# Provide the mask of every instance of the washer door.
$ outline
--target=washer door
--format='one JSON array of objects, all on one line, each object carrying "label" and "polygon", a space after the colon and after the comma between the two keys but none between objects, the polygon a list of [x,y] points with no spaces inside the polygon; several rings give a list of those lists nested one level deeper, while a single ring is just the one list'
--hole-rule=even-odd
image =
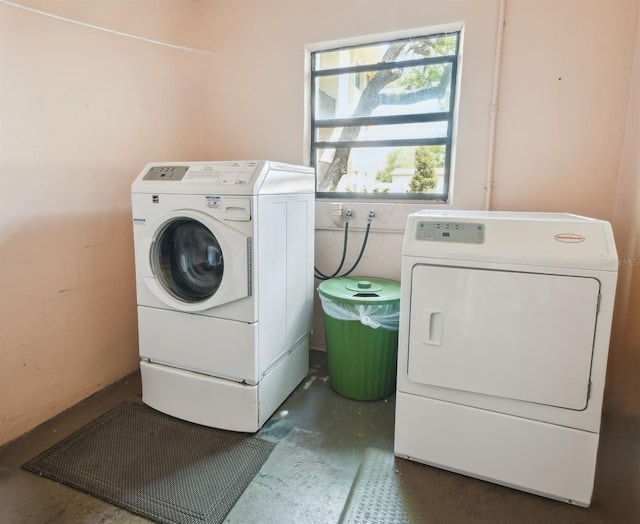
[{"label": "washer door", "polygon": [[251,238],[202,213],[179,210],[166,216],[151,227],[152,236],[148,242],[148,265],[144,280],[154,295],[165,304],[177,310],[188,312],[198,312],[251,295],[250,271],[248,266],[250,258]]}]

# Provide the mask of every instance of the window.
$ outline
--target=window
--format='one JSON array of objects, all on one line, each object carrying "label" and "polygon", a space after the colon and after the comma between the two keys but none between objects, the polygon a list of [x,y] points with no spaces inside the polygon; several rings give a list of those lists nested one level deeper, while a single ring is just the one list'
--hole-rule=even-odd
[{"label": "window", "polygon": [[459,31],[318,51],[311,53],[311,161],[317,172],[317,197],[393,199],[422,199],[445,201],[449,200],[454,108],[460,35]]}]

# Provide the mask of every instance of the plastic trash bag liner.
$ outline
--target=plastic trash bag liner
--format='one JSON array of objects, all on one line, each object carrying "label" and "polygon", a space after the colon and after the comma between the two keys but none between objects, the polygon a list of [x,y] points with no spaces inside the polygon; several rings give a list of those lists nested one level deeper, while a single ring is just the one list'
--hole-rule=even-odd
[{"label": "plastic trash bag liner", "polygon": [[364,325],[376,329],[380,328],[395,331],[399,330],[399,303],[391,304],[357,304],[334,301],[320,294],[319,296],[322,304],[323,310],[327,315],[337,320],[354,321],[359,321]]}]

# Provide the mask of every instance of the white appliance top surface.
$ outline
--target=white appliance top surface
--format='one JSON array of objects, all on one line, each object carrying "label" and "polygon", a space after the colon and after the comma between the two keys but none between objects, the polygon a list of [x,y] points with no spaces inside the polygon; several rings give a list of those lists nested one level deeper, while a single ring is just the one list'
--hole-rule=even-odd
[{"label": "white appliance top surface", "polygon": [[315,172],[313,168],[263,160],[247,160],[245,161],[205,161],[183,162],[153,162],[146,165],[132,184],[132,192],[149,193],[193,194],[206,194],[210,193],[254,195],[261,193],[282,193],[315,192]]},{"label": "white appliance top surface", "polygon": [[553,213],[450,210],[442,211],[422,210],[408,216],[403,247],[403,255],[433,258],[442,258],[570,267],[587,268],[609,271],[617,271],[618,261],[611,225],[605,221],[566,213]]},{"label": "white appliance top surface", "polygon": [[496,211],[472,210],[419,210],[412,215],[417,216],[435,218],[439,217],[446,218],[483,219],[492,221],[499,220],[536,221],[594,221],[595,219],[568,213],[534,212]]}]

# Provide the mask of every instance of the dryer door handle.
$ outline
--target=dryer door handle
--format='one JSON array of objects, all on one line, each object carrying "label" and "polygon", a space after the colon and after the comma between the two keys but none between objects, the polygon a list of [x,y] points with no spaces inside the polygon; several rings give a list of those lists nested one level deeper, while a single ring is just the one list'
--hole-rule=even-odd
[{"label": "dryer door handle", "polygon": [[440,310],[428,309],[424,309],[425,322],[423,340],[424,344],[440,346],[442,341],[443,323],[443,312]]}]

